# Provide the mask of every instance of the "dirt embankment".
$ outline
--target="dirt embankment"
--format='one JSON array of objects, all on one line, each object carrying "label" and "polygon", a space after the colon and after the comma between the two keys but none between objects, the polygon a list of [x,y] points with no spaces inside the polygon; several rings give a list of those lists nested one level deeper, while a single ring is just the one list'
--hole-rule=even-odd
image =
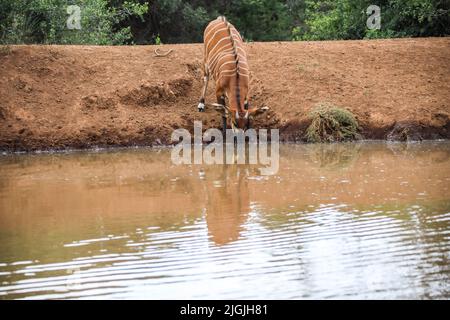
[{"label": "dirt embankment", "polygon": [[[108,146],[152,145],[169,143],[172,129],[185,128],[192,130],[194,120],[202,120],[204,129],[221,126],[221,117],[215,110],[209,110],[205,113],[198,113],[196,109],[202,84],[201,65],[203,47],[199,44],[187,45],[167,45],[158,48],[162,50],[175,50],[167,57],[153,57],[153,46],[111,47],[69,46],[16,46],[0,48],[0,150],[8,151],[77,148]],[[346,108],[355,114],[361,126],[363,137],[369,139],[425,139],[450,138],[450,38],[361,41],[252,43],[247,45],[251,70],[251,102],[253,106],[269,106],[271,111],[255,119],[255,127],[279,128],[283,141],[302,141],[309,121],[308,112],[319,103],[329,103]],[[214,85],[211,81],[207,101],[214,102]]]}]

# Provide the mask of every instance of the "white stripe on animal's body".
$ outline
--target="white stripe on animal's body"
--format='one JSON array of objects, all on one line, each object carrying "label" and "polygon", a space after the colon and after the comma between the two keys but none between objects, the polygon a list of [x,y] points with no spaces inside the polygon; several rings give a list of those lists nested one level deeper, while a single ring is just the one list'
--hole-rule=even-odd
[{"label": "white stripe on animal's body", "polygon": [[220,32],[227,31],[227,30],[226,26],[225,28],[220,29],[215,32],[206,45],[206,47],[208,50],[210,46],[209,46],[212,40],[214,40],[215,36]]},{"label": "white stripe on animal's body", "polygon": [[[213,66],[212,69],[213,73],[220,72],[220,71],[224,71],[226,70],[222,70],[222,66],[228,64],[233,64],[236,62],[232,61],[228,61],[230,62],[223,62],[219,64],[219,63]],[[240,62],[239,66],[239,70],[248,70],[248,66],[245,64],[241,64]]]},{"label": "white stripe on animal's body", "polygon": [[223,37],[225,38],[223,38],[217,42],[215,46],[210,50],[208,50],[209,52],[208,56],[210,53],[211,55],[213,51],[214,53],[214,50],[216,50],[219,44],[224,41],[229,40],[231,39],[229,38]]},{"label": "white stripe on animal's body", "polygon": [[[217,52],[213,55],[212,55],[208,61],[209,66],[210,70],[214,72],[217,65],[218,63],[219,65],[222,60],[223,62],[222,65],[231,61],[236,64],[235,56],[234,52],[232,48],[225,49],[227,50]],[[240,66],[247,67],[247,63],[245,53],[242,49],[243,52],[238,52],[239,64]],[[223,60],[227,58],[231,60],[227,62],[224,61]]]},{"label": "white stripe on animal's body", "polygon": [[[226,38],[224,38],[217,42],[216,44],[213,49],[212,49],[208,51],[208,55],[214,55],[218,52],[222,51],[223,50],[233,50],[233,47],[231,43],[220,43],[225,40],[230,40]],[[236,46],[236,48],[238,51],[242,51],[245,55],[245,50],[240,46]]]},{"label": "white stripe on animal's body", "polygon": [[[236,76],[236,69],[232,70],[232,73],[229,74],[224,72],[220,73],[216,79],[216,82],[220,82],[223,78],[235,78]],[[241,78],[243,77],[249,79],[249,74],[241,73],[240,71],[239,76]]]},{"label": "white stripe on animal's body", "polygon": [[[214,28],[215,28],[221,24],[219,23],[223,21],[219,21],[217,20],[212,22],[211,22],[209,26],[212,26],[210,25],[214,24],[209,31],[205,34],[204,35],[204,39],[206,39],[213,30],[214,32]],[[223,25],[222,26],[223,28]]]},{"label": "white stripe on animal's body", "polygon": [[222,63],[218,68],[218,71],[221,71],[223,67],[225,67],[227,65],[231,64],[236,65],[236,61],[232,60],[234,61],[230,61]]},{"label": "white stripe on animal's body", "polygon": [[[217,34],[220,32],[228,31],[228,29],[226,26],[225,28],[219,29],[215,31],[213,35],[206,44],[205,48],[209,50],[211,41],[213,41]],[[237,40],[240,41],[242,41],[242,39],[238,33],[232,31],[232,37]],[[214,30],[211,30],[204,38],[205,40],[208,39],[209,34]],[[228,34],[224,35],[224,37],[228,39],[230,38]],[[235,44],[238,45],[240,44]]]},{"label": "white stripe on animal's body", "polygon": [[[206,47],[207,55],[212,55],[215,50],[220,51],[221,47],[218,48],[219,44],[226,40],[230,40],[230,37],[228,36],[224,36],[223,38],[216,42],[216,43],[213,48],[210,49],[209,46],[209,42],[210,44],[213,39],[212,39],[208,41],[208,45]],[[246,54],[244,49],[242,48],[240,44],[236,44],[236,42],[234,47],[238,50],[240,50],[245,54]],[[231,46],[231,50],[233,48],[233,44],[230,42],[228,42],[222,47]]]},{"label": "white stripe on animal's body", "polygon": [[[236,65],[236,62],[234,61],[223,62],[217,69],[217,72],[226,71],[221,69],[225,68],[224,67],[231,64]],[[245,66],[241,66],[240,62],[236,69],[238,70],[242,69],[244,70],[248,70]]]},{"label": "white stripe on animal's body", "polygon": [[[226,58],[235,62],[235,56],[234,51],[230,48],[225,49],[225,50],[217,52],[209,58],[208,62],[209,66],[212,71],[213,71],[218,63],[219,65],[221,60],[222,61]],[[245,66],[247,65],[246,56],[244,55],[240,52],[238,52],[239,63],[241,66],[241,64]]]},{"label": "white stripe on animal's body", "polygon": [[[221,63],[219,62],[226,58],[229,59],[231,58],[234,63],[235,61],[235,56],[233,52],[231,51],[227,51],[221,53],[215,57],[214,61],[209,62],[209,63],[211,70],[215,70],[215,69],[218,63],[219,64]],[[245,61],[245,57],[240,54],[238,54],[239,60],[239,64],[245,66],[243,67],[247,66],[247,63]]]},{"label": "white stripe on animal's body", "polygon": [[[233,73],[228,74],[227,72],[221,72],[218,78],[219,80],[222,77],[235,77],[236,75],[236,69],[232,70],[229,71]],[[249,74],[245,73],[241,73],[240,71],[239,75],[241,78],[241,76],[245,77],[249,77]]]},{"label": "white stripe on animal's body", "polygon": [[[247,73],[249,72],[249,69],[244,67],[239,66],[239,74],[241,74],[243,70],[245,72],[242,73]],[[221,72],[230,72],[232,70],[236,70],[237,72],[238,68],[233,68],[235,69],[221,70]]]},{"label": "white stripe on animal's body", "polygon": [[217,61],[216,60],[225,54],[232,54],[233,56],[233,51],[231,47],[225,49],[225,48],[221,51],[219,51],[212,55],[211,56],[208,61],[208,64],[212,65],[213,64]]},{"label": "white stripe on animal's body", "polygon": [[[232,78],[236,75],[232,74],[229,74],[231,75],[220,75],[218,79],[215,81],[219,82],[224,78]],[[249,76],[247,75],[241,75],[242,77],[249,78]]]},{"label": "white stripe on animal's body", "polygon": [[[217,73],[220,74],[227,73],[231,73],[231,72],[235,74],[238,70],[237,68],[232,68],[234,69],[222,70],[219,72]],[[245,68],[239,68],[239,75],[242,75],[249,74],[249,70]]]},{"label": "white stripe on animal's body", "polygon": [[[208,62],[213,60],[218,56],[216,55],[221,54],[225,52],[234,54],[234,51],[232,45],[229,43],[227,43],[220,47],[216,48],[216,50],[213,54],[213,50],[209,52]],[[241,55],[242,56],[245,61],[246,59],[246,54],[243,48],[239,47],[237,47],[237,53]]]}]

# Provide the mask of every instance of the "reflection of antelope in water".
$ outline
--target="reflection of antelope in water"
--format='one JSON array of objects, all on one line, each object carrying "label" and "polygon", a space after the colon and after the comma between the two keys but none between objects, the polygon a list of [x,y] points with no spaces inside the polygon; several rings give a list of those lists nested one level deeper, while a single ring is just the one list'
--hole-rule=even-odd
[{"label": "reflection of antelope in water", "polygon": [[218,245],[223,245],[238,239],[243,225],[247,219],[250,209],[249,191],[247,178],[248,174],[248,169],[237,166],[222,166],[223,170],[219,177],[209,176],[206,172],[206,193],[207,197],[206,204],[206,220],[209,232],[213,241]]}]

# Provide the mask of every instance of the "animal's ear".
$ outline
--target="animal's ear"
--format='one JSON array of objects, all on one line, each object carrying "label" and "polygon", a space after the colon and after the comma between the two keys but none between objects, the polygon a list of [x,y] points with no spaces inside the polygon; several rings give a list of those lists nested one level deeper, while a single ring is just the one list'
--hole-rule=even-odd
[{"label": "animal's ear", "polygon": [[250,110],[249,111],[249,112],[255,114],[253,115],[258,115],[264,113],[270,109],[269,107],[265,106],[261,107],[257,108],[259,107],[257,107]]}]

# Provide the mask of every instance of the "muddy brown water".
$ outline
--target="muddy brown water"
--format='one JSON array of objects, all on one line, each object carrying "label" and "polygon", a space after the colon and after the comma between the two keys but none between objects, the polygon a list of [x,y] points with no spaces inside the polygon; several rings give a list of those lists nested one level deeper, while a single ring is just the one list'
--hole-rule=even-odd
[{"label": "muddy brown water", "polygon": [[428,142],[417,144],[368,143],[323,145],[282,145],[280,149],[280,171],[274,176],[260,176],[256,167],[244,165],[174,166],[170,160],[170,150],[140,149],[60,154],[6,155],[0,157],[0,299],[134,298],[165,299],[199,298],[288,299],[311,298],[413,298],[450,298],[450,142]]}]

